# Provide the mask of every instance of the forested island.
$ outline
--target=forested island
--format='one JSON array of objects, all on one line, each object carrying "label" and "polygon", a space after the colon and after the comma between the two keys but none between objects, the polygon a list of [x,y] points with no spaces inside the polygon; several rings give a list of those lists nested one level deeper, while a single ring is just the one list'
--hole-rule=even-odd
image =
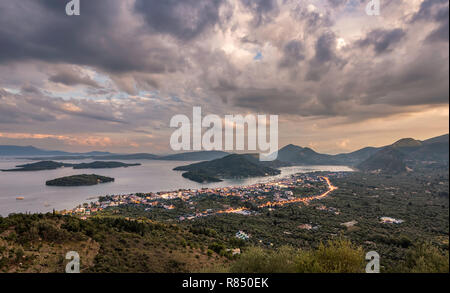
[{"label": "forested island", "polygon": [[224,181],[220,179],[203,173],[193,172],[186,172],[181,175],[185,178],[194,181],[198,183],[204,183],[219,182],[220,182]]},{"label": "forested island", "polygon": [[281,174],[280,170],[273,168],[279,165],[277,161],[271,162],[260,162],[253,154],[233,154],[219,159],[192,164],[185,166],[180,166],[173,169],[176,171],[188,171],[182,174],[183,177],[200,183],[209,182],[219,182],[223,179],[230,178],[243,178],[265,176],[271,176]]},{"label": "forested island", "polygon": [[52,180],[47,181],[46,184],[48,186],[90,186],[99,184],[103,183],[114,182],[114,178],[102,176],[94,174],[89,175],[85,174],[81,175],[77,175],[59,178]]},{"label": "forested island", "polygon": [[63,163],[51,161],[43,161],[35,163],[21,165],[17,165],[16,169],[12,169],[2,170],[4,172],[34,171],[53,170],[65,167],[71,167],[74,169],[103,169],[118,168],[136,166],[142,165],[139,163],[129,164],[120,162],[108,161],[98,161],[87,163],[74,164],[68,163]]}]

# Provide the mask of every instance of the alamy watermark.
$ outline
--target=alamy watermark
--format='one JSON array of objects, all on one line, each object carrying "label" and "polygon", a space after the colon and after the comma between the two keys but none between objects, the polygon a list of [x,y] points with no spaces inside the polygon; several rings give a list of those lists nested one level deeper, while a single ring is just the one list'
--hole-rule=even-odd
[{"label": "alamy watermark", "polygon": [[[185,115],[175,115],[170,121],[170,128],[179,128],[174,131],[170,139],[170,145],[173,151],[188,151],[193,150],[198,151],[202,150],[209,151],[260,151],[259,157],[260,161],[272,161],[276,159],[278,155],[278,115],[257,115],[249,114],[245,116],[239,115],[225,115],[224,119],[216,115],[210,114],[202,118],[202,114],[201,107],[193,107],[192,124],[189,117]],[[245,146],[245,131],[247,128],[247,149]],[[267,135],[267,127],[269,127],[269,135]],[[204,131],[204,128],[209,128]]]},{"label": "alamy watermark", "polygon": [[366,9],[366,14],[370,16],[379,16],[380,14],[380,0],[370,0],[366,6],[365,11]]},{"label": "alamy watermark", "polygon": [[80,273],[80,257],[78,253],[74,251],[71,251],[66,254],[66,260],[70,260],[70,262],[68,262],[65,268],[65,272],[68,273]]},{"label": "alamy watermark", "polygon": [[[65,8],[67,16],[75,16],[73,15],[79,16],[80,14],[80,0],[71,0],[66,4],[66,8]],[[379,16],[380,14],[380,0],[370,0],[367,4],[365,10],[367,15],[372,16]]]},{"label": "alamy watermark", "polygon": [[65,7],[66,13],[66,15],[71,16],[75,15],[78,16],[80,15],[80,0],[70,0],[66,5],[66,9]]},{"label": "alamy watermark", "polygon": [[380,273],[380,257],[378,253],[374,251],[371,251],[366,254],[366,260],[369,261],[367,264],[365,269],[366,273]]}]

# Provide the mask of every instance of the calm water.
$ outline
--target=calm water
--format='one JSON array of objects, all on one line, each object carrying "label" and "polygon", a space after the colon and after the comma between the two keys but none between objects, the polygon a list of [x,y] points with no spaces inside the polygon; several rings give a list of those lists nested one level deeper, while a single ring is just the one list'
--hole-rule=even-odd
[{"label": "calm water", "polygon": [[[125,194],[141,192],[151,192],[176,190],[182,188],[196,189],[206,187],[216,187],[250,185],[255,183],[268,181],[278,177],[282,177],[295,173],[317,171],[352,171],[346,166],[305,166],[281,168],[282,173],[276,176],[257,178],[227,180],[217,183],[199,184],[182,177],[180,172],[171,170],[177,166],[189,164],[191,162],[157,161],[135,161],[142,164],[141,166],[115,169],[77,170],[70,168],[32,172],[0,172],[0,216],[6,216],[10,213],[27,212],[47,212],[54,210],[70,209],[85,202],[95,201],[98,196],[113,194]],[[116,178],[114,182],[94,186],[72,187],[49,187],[45,185],[45,181],[61,177],[80,174],[95,174]],[[0,169],[10,169],[20,164],[32,163],[33,161],[20,160],[16,159],[0,158]],[[17,197],[24,197],[24,201],[16,200]]]}]

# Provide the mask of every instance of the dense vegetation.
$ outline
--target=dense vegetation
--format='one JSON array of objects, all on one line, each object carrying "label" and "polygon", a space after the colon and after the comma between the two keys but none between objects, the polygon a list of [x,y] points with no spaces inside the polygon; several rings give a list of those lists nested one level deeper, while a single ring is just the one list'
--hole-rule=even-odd
[{"label": "dense vegetation", "polygon": [[8,172],[27,171],[32,171],[51,170],[58,169],[64,167],[71,167],[72,165],[70,164],[62,163],[51,161],[43,161],[35,163],[21,165],[15,166],[18,168],[16,169],[1,170],[4,172]]},{"label": "dense vegetation", "polygon": [[[214,230],[191,230],[168,224],[156,223],[146,220],[132,220],[121,217],[111,218],[95,218],[84,221],[73,217],[48,214],[44,215],[11,215],[6,218],[0,218],[0,272],[64,272],[65,266],[65,254],[70,251],[77,251],[80,256],[82,272],[193,272],[208,268],[212,264],[223,264],[230,260],[224,255],[228,252],[218,250]],[[215,248],[221,255],[208,248]]]},{"label": "dense vegetation", "polygon": [[[65,254],[70,251],[77,251],[80,256],[82,272],[218,272],[245,273],[277,273],[281,272],[300,273],[365,272],[364,247],[353,244],[348,240],[341,238],[321,243],[314,247],[300,249],[289,245],[284,245],[277,248],[269,248],[262,246],[250,246],[244,241],[234,238],[227,238],[211,228],[198,228],[152,222],[144,219],[129,219],[121,217],[93,218],[84,221],[73,217],[52,214],[36,215],[12,215],[7,218],[0,218],[0,272],[65,272]],[[448,272],[448,251],[444,252],[439,248],[429,243],[422,243],[418,245],[411,245],[406,251],[406,258],[399,261],[396,267],[401,272]],[[243,254],[233,256],[230,251],[234,248],[240,248]]]},{"label": "dense vegetation", "polygon": [[183,177],[199,183],[217,182],[221,182],[222,180],[218,178],[207,175],[207,174],[195,172],[186,172],[182,174]]},{"label": "dense vegetation", "polygon": [[[348,173],[343,176],[330,177],[331,181],[340,188],[323,200],[312,202],[308,205],[294,204],[272,209],[246,206],[255,212],[251,215],[225,214],[203,217],[190,221],[182,221],[177,225],[199,229],[212,229],[224,237],[232,238],[239,229],[251,234],[248,245],[260,246],[268,249],[277,248],[287,245],[299,249],[319,248],[320,243],[325,243],[331,239],[344,238],[361,247],[366,252],[374,250],[380,253],[382,272],[402,272],[411,268],[411,253],[426,243],[427,251],[435,251],[431,254],[443,256],[448,255],[449,223],[448,170],[428,168],[422,172],[412,172],[393,175],[354,173]],[[175,205],[177,209],[171,210],[157,208],[147,211],[140,205],[127,205],[104,211],[105,215],[117,213],[128,217],[145,217],[154,220],[176,222],[180,214],[193,213],[190,205],[180,200],[174,200],[167,203]],[[222,197],[210,195],[198,197],[195,201],[197,210],[224,208],[223,206],[239,207],[244,203],[237,197]],[[404,221],[401,223],[381,223],[381,217],[390,217]],[[295,190],[295,193],[318,194],[317,190],[307,190]]]},{"label": "dense vegetation", "polygon": [[[366,264],[364,260],[365,253],[362,247],[353,245],[349,240],[337,239],[326,243],[322,243],[315,249],[296,249],[291,246],[283,246],[277,249],[272,250],[259,247],[251,247],[239,258],[228,266],[223,268],[221,271],[235,273],[364,273]],[[429,244],[425,243],[414,247],[409,248],[407,252],[407,258],[398,264],[399,271],[410,273],[421,273],[425,272],[434,273],[449,273],[448,252],[444,254],[435,247]]]},{"label": "dense vegetation", "polygon": [[102,176],[94,174],[89,175],[85,174],[81,175],[76,175],[58,178],[53,180],[46,181],[46,185],[51,186],[87,186],[96,185],[100,183],[104,183],[113,182],[114,178]]}]

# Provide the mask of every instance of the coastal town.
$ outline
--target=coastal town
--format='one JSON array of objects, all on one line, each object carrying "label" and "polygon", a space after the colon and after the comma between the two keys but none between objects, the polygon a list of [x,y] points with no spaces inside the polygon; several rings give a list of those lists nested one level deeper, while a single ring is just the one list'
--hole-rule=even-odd
[{"label": "coastal town", "polygon": [[[280,206],[296,203],[307,203],[313,200],[318,200],[327,196],[338,187],[333,186],[329,178],[343,176],[343,172],[334,172],[327,174],[328,177],[312,173],[300,173],[272,181],[245,186],[240,186],[217,188],[187,189],[182,189],[175,191],[148,193],[142,193],[118,195],[109,195],[101,197],[96,202],[85,203],[73,209],[60,211],[59,214],[76,216],[82,219],[86,219],[103,211],[127,205],[134,205],[144,207],[145,211],[150,212],[155,209],[176,210],[177,208],[174,201],[180,201],[192,211],[178,216],[178,221],[192,220],[196,218],[213,215],[234,213],[236,214],[249,215],[257,213],[256,209],[267,208],[271,209]],[[196,209],[196,200],[200,198],[210,197],[223,198],[237,198],[243,205],[238,207],[225,205],[223,209],[217,208],[210,208],[203,210]]]}]

